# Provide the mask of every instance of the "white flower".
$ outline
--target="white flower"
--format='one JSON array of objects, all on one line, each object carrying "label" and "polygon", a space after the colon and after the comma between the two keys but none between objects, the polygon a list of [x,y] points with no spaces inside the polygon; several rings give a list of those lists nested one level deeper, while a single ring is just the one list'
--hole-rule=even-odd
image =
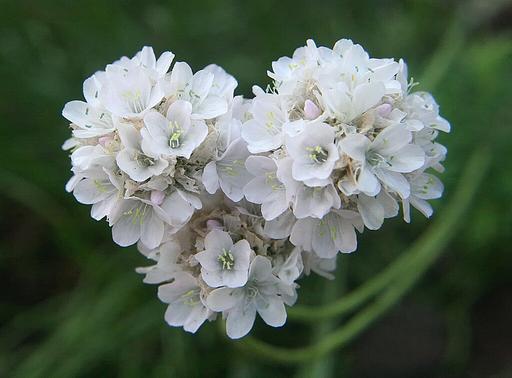
[{"label": "white flower", "polygon": [[91,218],[99,220],[109,215],[113,208],[119,200],[119,194],[122,189],[123,183],[121,178],[104,169],[92,169],[75,176],[78,178],[77,182],[68,187],[69,192],[72,190],[74,195],[78,202],[85,204],[89,204],[93,205],[91,209]]},{"label": "white flower", "polygon": [[245,165],[249,173],[256,176],[243,187],[244,194],[247,200],[257,204],[261,204],[261,211],[265,220],[269,221],[276,218],[289,208],[289,202],[288,202],[284,185],[277,179],[277,167],[275,163],[272,159],[262,156],[251,156],[246,159]]},{"label": "white flower", "polygon": [[295,247],[291,252],[283,263],[279,266],[277,271],[277,275],[284,283],[288,285],[292,285],[296,279],[298,279],[302,272],[304,267],[300,248]]},{"label": "white flower", "polygon": [[[157,261],[156,265],[136,269],[137,273],[145,274],[144,282],[150,284],[155,284],[169,281],[174,278],[177,273],[182,271],[182,269],[178,262],[179,255],[182,253],[182,249],[177,241],[172,240],[163,243],[156,249],[150,249],[147,254],[147,257],[151,258]],[[143,244],[139,246],[139,250],[143,252],[146,248]]]},{"label": "white flower", "polygon": [[197,283],[197,281],[190,273],[184,272],[176,272],[174,282],[160,286],[158,290],[158,296],[161,301],[169,304],[165,314],[165,319],[168,324],[172,326],[183,327],[185,331],[195,333],[209,316],[210,312],[203,303],[202,299],[201,290]]},{"label": "white flower", "polygon": [[416,175],[410,180],[411,186],[411,194],[409,198],[402,200],[403,206],[403,212],[404,220],[409,223],[410,221],[410,205],[411,205],[421,212],[427,218],[431,216],[433,212],[432,206],[426,200],[441,198],[443,191],[443,185],[439,179],[435,176],[427,173],[422,173],[417,175]]},{"label": "white flower", "polygon": [[161,158],[157,155],[150,152],[146,153],[142,152],[141,145],[141,135],[132,125],[128,124],[119,125],[119,135],[124,148],[117,154],[116,161],[119,168],[128,174],[130,178],[136,181],[141,182],[146,180],[152,176],[159,176],[169,164],[167,160]]},{"label": "white flower", "polygon": [[104,109],[96,107],[82,101],[69,101],[65,106],[62,112],[62,115],[76,126],[78,127],[73,130],[73,136],[77,138],[92,138],[108,134],[114,131],[115,127],[110,113]]},{"label": "white flower", "polygon": [[357,208],[365,225],[369,229],[374,230],[378,229],[382,226],[384,219],[396,216],[398,213],[399,207],[397,201],[388,193],[382,189],[376,197],[367,196],[361,193],[357,197]]},{"label": "white flower", "polygon": [[104,105],[106,109],[116,116],[128,118],[140,118],[150,109],[158,104],[165,95],[159,84],[154,82],[147,70],[140,66],[135,66],[128,69],[119,65],[109,65],[106,69],[105,75],[102,76],[101,88],[99,96],[100,100]]},{"label": "white flower", "polygon": [[334,140],[335,135],[334,130],[331,126],[323,123],[312,123],[307,125],[301,133],[294,137],[290,137],[286,142],[286,147],[293,160],[292,171],[292,175],[295,180],[304,181],[316,179],[319,180],[324,180],[329,177],[339,156]]},{"label": "white flower", "polygon": [[228,233],[220,230],[214,229],[207,234],[204,241],[205,250],[196,254],[195,257],[201,265],[201,276],[208,286],[216,288],[216,287],[225,286],[233,288],[245,285],[247,281],[251,251],[249,243],[243,239],[234,244]]},{"label": "white flower", "polygon": [[109,222],[112,226],[112,233],[113,239],[119,246],[128,246],[136,243],[139,239],[147,247],[151,249],[156,247],[162,242],[166,224],[175,227],[179,227],[186,223],[192,215],[195,209],[201,208],[201,203],[198,198],[183,191],[176,189],[173,193],[166,197],[160,205],[153,204],[150,200],[132,197],[122,201],[113,210],[109,218]]},{"label": "white flower", "polygon": [[145,129],[140,130],[143,138],[142,145],[143,150],[147,153],[161,154],[168,156],[181,156],[188,159],[192,153],[204,140],[208,133],[208,129],[204,121],[198,120],[191,120],[192,105],[188,102],[179,100],[170,105],[165,118],[162,114],[155,111],[149,112],[144,118]]},{"label": "white flower", "polygon": [[362,223],[360,217],[356,212],[345,210],[340,210],[336,211],[332,211],[321,219],[309,218],[299,219],[294,225],[291,233],[290,240],[293,244],[307,251],[314,251],[320,258],[333,258],[338,252],[349,253],[355,251],[357,247],[357,243],[356,234],[354,228],[358,228],[362,232]]},{"label": "white flower", "polygon": [[257,153],[269,151],[276,149],[282,145],[283,141],[283,125],[287,120],[286,112],[281,109],[280,104],[280,98],[266,94],[261,94],[252,101],[250,112],[253,116],[253,118],[244,123],[241,130],[242,138],[247,142],[250,153]]},{"label": "white flower", "polygon": [[321,186],[307,186],[300,182],[293,179],[292,174],[292,158],[285,158],[278,161],[277,177],[285,185],[287,202],[291,202],[293,210],[293,214],[298,218],[312,217],[321,218],[333,208],[339,209],[341,205],[341,201],[339,196],[330,179],[326,180]]},{"label": "white flower", "polygon": [[135,67],[141,67],[145,69],[153,80],[155,81],[164,77],[168,71],[175,55],[169,51],[164,52],[157,60],[152,47],[148,46],[144,46],[141,51],[137,52],[133,58],[122,57],[121,59],[113,63],[113,65],[118,65],[129,70]]},{"label": "white flower", "polygon": [[251,178],[245,167],[245,161],[249,154],[245,143],[240,137],[230,144],[222,156],[215,161],[211,161],[205,166],[202,177],[203,185],[208,193],[213,194],[220,188],[228,198],[235,202],[240,201],[243,197],[243,188]]},{"label": "white flower", "polygon": [[274,327],[279,327],[285,324],[286,318],[286,312],[283,301],[279,294],[280,281],[272,272],[272,267],[270,261],[266,258],[262,256],[256,256],[253,260],[250,266],[248,281],[244,287],[238,288],[230,288],[224,287],[213,290],[207,297],[207,306],[214,311],[226,311],[226,327],[227,335],[233,339],[238,339],[246,335],[252,329],[257,312],[267,324]]},{"label": "white flower", "polygon": [[[228,112],[228,102],[225,97],[231,90],[233,83],[226,75],[213,67],[199,71],[193,74],[189,64],[182,62],[176,62],[172,70],[168,80],[164,81],[163,84],[166,96],[171,96],[177,99],[184,100],[190,102],[192,106],[192,119],[212,119]],[[226,88],[221,88],[225,84]]]},{"label": "white flower", "polygon": [[355,177],[340,181],[339,188],[348,195],[353,194],[359,191],[370,196],[376,195],[381,189],[379,179],[390,189],[397,192],[403,198],[408,198],[410,191],[410,185],[402,173],[409,173],[423,166],[425,159],[424,151],[418,146],[410,143],[412,139],[412,133],[400,125],[388,127],[381,131],[373,141],[361,134],[351,134],[342,139],[339,144],[341,150],[358,163],[359,174]]}]

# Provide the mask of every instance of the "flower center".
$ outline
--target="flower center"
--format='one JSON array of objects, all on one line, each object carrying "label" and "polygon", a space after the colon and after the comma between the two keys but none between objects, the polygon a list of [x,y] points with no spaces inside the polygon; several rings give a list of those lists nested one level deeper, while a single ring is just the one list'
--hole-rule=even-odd
[{"label": "flower center", "polygon": [[322,164],[323,163],[327,160],[328,156],[328,154],[326,150],[322,147],[318,145],[314,147],[306,147],[306,151],[307,150],[309,154],[309,158],[314,162],[318,164]]},{"label": "flower center", "polygon": [[229,270],[233,269],[234,265],[235,262],[234,257],[230,250],[227,250],[223,247],[222,252],[218,257],[218,260],[223,270]]},{"label": "flower center", "polygon": [[155,164],[155,160],[152,158],[138,152],[135,158],[135,159],[138,165],[144,168],[146,168],[154,165]]},{"label": "flower center", "polygon": [[389,164],[386,158],[380,154],[374,151],[369,150],[366,155],[366,159],[369,164],[373,166],[389,166]]},{"label": "flower center", "polygon": [[175,121],[171,121],[169,124],[169,128],[171,129],[171,134],[169,140],[169,146],[173,149],[179,148],[181,145],[181,140],[183,132],[179,125]]}]

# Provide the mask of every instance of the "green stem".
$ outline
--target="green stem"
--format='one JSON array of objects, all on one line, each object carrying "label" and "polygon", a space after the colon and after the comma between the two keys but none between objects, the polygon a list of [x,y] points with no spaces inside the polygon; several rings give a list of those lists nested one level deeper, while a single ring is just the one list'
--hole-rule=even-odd
[{"label": "green stem", "polygon": [[475,152],[470,160],[462,177],[450,205],[424,235],[413,245],[408,253],[411,257],[409,268],[409,273],[391,285],[372,303],[367,306],[344,325],[328,335],[318,342],[309,346],[291,349],[282,347],[273,346],[259,340],[249,337],[235,344],[242,349],[258,356],[282,363],[295,363],[317,358],[337,348],[345,345],[397,302],[414,284],[433,263],[456,233],[456,229],[462,222],[465,211],[469,208],[478,188],[484,177],[490,162],[490,155],[487,149],[480,149]]}]

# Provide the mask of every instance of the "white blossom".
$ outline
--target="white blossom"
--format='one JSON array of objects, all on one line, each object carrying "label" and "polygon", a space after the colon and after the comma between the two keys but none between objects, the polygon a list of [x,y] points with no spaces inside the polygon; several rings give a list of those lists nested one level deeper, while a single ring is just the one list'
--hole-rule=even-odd
[{"label": "white blossom", "polygon": [[249,243],[245,240],[240,240],[234,244],[228,233],[220,230],[214,229],[207,234],[204,242],[205,250],[194,255],[201,265],[201,275],[204,281],[211,287],[216,287],[225,286],[233,288],[243,286],[247,283],[250,258],[252,252]]},{"label": "white blossom", "polygon": [[207,306],[214,311],[224,311],[226,314],[226,330],[229,337],[235,339],[245,336],[252,329],[257,312],[267,324],[274,327],[280,327],[286,322],[286,312],[283,301],[279,294],[279,287],[280,281],[272,272],[272,267],[270,261],[262,256],[256,256],[250,265],[249,276],[248,280],[245,286],[240,288],[232,288],[224,287],[213,290],[207,297]]}]

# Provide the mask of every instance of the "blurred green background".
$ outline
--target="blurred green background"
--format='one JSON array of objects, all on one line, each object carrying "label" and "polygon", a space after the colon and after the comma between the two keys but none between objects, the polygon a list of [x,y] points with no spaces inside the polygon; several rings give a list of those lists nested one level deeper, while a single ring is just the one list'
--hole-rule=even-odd
[{"label": "blurred green background", "polygon": [[[512,157],[512,1],[362,1],[240,1],[234,0],[188,1],[5,1],[0,1],[0,257],[0,377],[143,377],[376,377],[512,377]],[[493,160],[483,185],[444,254],[402,301],[352,342],[315,362],[284,367],[243,352],[219,335],[216,323],[205,324],[195,336],[166,326],[162,317],[166,306],[156,299],[156,287],[143,284],[133,268],[147,263],[133,248],[122,249],[113,244],[107,224],[91,220],[88,209],[63,190],[70,175],[68,155],[59,148],[70,132],[60,113],[65,101],[80,99],[83,79],[122,55],[132,55],[144,45],[153,45],[157,54],[169,49],[197,70],[210,63],[218,63],[239,80],[238,93],[250,96],[253,82],[265,87],[271,61],[292,51],[311,37],[320,45],[332,46],[338,38],[351,38],[365,47],[375,57],[404,57],[414,78],[423,83],[421,89],[432,91],[440,104],[442,115],[452,122],[452,133],[440,138],[450,151],[442,179],[446,187],[444,199],[436,202],[434,220],[442,216],[471,153],[481,145],[490,143]],[[431,223],[415,211],[410,226],[399,219],[389,220],[379,232],[364,232],[356,253],[339,257],[338,279],[329,282],[313,277],[301,281],[300,304],[313,304],[334,300],[375,275],[398,257]],[[343,324],[344,318],[308,325],[290,321],[283,329],[271,329],[258,322],[254,334],[273,344],[298,347],[319,338],[330,327]]]}]

